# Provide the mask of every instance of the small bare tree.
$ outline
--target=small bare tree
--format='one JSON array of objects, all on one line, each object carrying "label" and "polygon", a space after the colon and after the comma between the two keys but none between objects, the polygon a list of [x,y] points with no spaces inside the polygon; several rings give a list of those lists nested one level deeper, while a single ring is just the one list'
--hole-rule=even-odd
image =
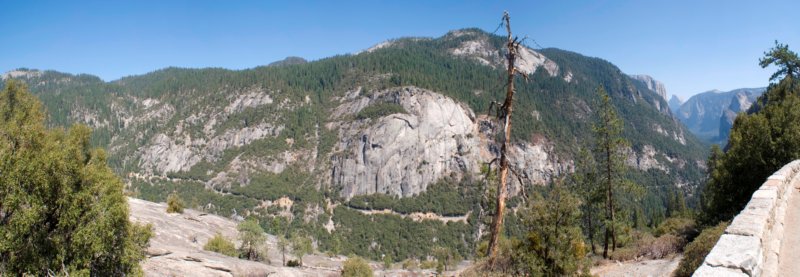
[{"label": "small bare tree", "polygon": [[[513,109],[513,100],[515,92],[514,79],[519,72],[515,66],[518,52],[522,44],[522,40],[517,37],[512,36],[509,13],[505,11],[501,23],[506,27],[507,35],[507,52],[505,56],[507,63],[507,72],[506,97],[497,115],[498,119],[503,123],[503,139],[501,143],[500,170],[500,176],[497,191],[497,197],[495,214],[493,219],[488,251],[489,261],[490,268],[494,266],[498,249],[499,238],[502,230],[507,194],[507,184],[509,169],[508,155],[507,154],[511,136],[511,117]],[[522,75],[526,80],[528,76]]]}]

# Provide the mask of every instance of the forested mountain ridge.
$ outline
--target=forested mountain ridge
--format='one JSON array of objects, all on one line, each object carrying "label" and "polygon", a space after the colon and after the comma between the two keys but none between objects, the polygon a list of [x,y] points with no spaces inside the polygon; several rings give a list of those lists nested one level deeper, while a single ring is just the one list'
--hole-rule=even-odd
[{"label": "forested mountain ridge", "polygon": [[[89,75],[73,75],[50,71],[19,70],[7,76],[25,81],[50,111],[50,123],[59,126],[82,122],[95,129],[94,143],[108,148],[111,167],[128,180],[130,192],[144,199],[163,201],[168,193],[175,190],[190,205],[222,214],[252,215],[264,218],[262,224],[273,233],[287,224],[313,232],[321,249],[349,252],[376,258],[386,251],[398,259],[430,252],[431,240],[469,256],[480,231],[481,168],[498,154],[495,139],[496,124],[488,114],[491,101],[501,100],[503,68],[501,49],[503,38],[475,29],[462,29],[437,38],[407,38],[388,41],[358,54],[336,56],[306,63],[293,59],[283,63],[243,70],[170,68],[108,82]],[[625,124],[624,135],[632,143],[628,163],[638,169],[629,174],[648,188],[646,213],[652,225],[665,216],[668,194],[679,188],[686,194],[700,181],[706,149],[664,110],[668,105],[661,95],[637,83],[608,61],[558,49],[525,50],[519,65],[531,80],[518,83],[514,119],[512,161],[526,184],[543,183],[572,170],[574,155],[591,140],[591,119],[596,102],[595,89],[601,85],[608,91]],[[464,221],[419,221],[403,215],[365,215],[361,209],[395,209],[403,214],[422,213],[465,217]],[[405,241],[399,247],[398,229]],[[406,197],[399,200],[382,194]]]}]

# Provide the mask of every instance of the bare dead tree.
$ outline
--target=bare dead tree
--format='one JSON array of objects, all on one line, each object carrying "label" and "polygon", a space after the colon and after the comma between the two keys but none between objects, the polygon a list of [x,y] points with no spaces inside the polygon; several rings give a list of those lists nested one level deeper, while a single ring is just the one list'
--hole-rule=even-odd
[{"label": "bare dead tree", "polygon": [[[503,125],[503,131],[504,135],[501,143],[500,164],[500,176],[497,191],[497,200],[495,213],[492,224],[488,253],[490,267],[494,269],[498,248],[499,238],[502,230],[507,194],[507,186],[509,167],[508,155],[507,154],[511,137],[511,117],[513,109],[513,100],[515,92],[514,83],[514,79],[518,72],[515,66],[519,48],[523,42],[517,37],[513,37],[510,24],[510,17],[507,11],[503,14],[502,23],[506,28],[507,34],[507,52],[505,56],[507,63],[507,74],[506,97],[497,116]],[[522,75],[526,80],[528,76]]]}]

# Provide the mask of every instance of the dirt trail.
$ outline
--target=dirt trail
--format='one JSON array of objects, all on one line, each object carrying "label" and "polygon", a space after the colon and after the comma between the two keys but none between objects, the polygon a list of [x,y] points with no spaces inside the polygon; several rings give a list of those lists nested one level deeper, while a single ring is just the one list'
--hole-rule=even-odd
[{"label": "dirt trail", "polygon": [[669,277],[677,267],[681,259],[682,255],[678,255],[672,258],[653,260],[618,262],[613,262],[608,264],[595,267],[591,269],[591,274],[595,276],[608,277],[636,276],[663,277]]}]

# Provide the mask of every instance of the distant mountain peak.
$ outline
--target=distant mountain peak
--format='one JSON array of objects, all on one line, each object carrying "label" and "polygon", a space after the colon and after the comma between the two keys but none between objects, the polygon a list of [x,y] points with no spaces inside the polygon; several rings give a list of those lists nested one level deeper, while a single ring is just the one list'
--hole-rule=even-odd
[{"label": "distant mountain peak", "polygon": [[680,108],[684,101],[678,96],[673,94],[668,103],[670,109],[673,113],[677,112]]},{"label": "distant mountain peak", "polygon": [[641,74],[639,75],[629,75],[630,78],[643,82],[647,88],[655,92],[660,96],[667,102],[667,92],[664,84],[661,82],[648,75]]},{"label": "distant mountain peak", "polygon": [[[448,52],[453,55],[462,57],[466,57],[482,64],[499,68],[505,68],[506,62],[499,48],[503,47],[501,43],[499,46],[492,36],[494,36],[478,28],[468,28],[455,30],[449,32],[440,38],[444,40],[455,40],[459,42],[458,46],[449,49]],[[552,77],[559,75],[559,67],[556,63],[537,51],[528,47],[521,47],[517,57],[516,65],[518,70],[525,74],[533,74],[541,66]],[[569,82],[572,79],[565,77],[565,81]]]},{"label": "distant mountain peak", "polygon": [[271,62],[273,63],[268,64],[268,66],[283,66],[290,65],[303,64],[308,63],[308,61],[301,57],[293,56],[289,56],[284,59],[279,61]]},{"label": "distant mountain peak", "polygon": [[42,72],[38,70],[34,70],[25,68],[20,68],[14,70],[8,71],[4,73],[0,76],[2,80],[6,80],[10,78],[29,78],[41,76]]},{"label": "distant mountain peak", "polygon": [[467,35],[489,35],[489,33],[482,30],[478,28],[462,28],[464,29],[459,29],[450,31],[442,37],[447,38],[456,38],[461,37]]},{"label": "distant mountain peak", "polygon": [[724,144],[728,137],[729,131],[736,116],[740,112],[747,110],[758,97],[763,94],[766,88],[741,88],[728,91],[723,91],[716,89],[697,94],[688,99],[677,108],[672,110],[674,115],[689,128],[692,133],[705,140],[714,143],[719,143]]}]

